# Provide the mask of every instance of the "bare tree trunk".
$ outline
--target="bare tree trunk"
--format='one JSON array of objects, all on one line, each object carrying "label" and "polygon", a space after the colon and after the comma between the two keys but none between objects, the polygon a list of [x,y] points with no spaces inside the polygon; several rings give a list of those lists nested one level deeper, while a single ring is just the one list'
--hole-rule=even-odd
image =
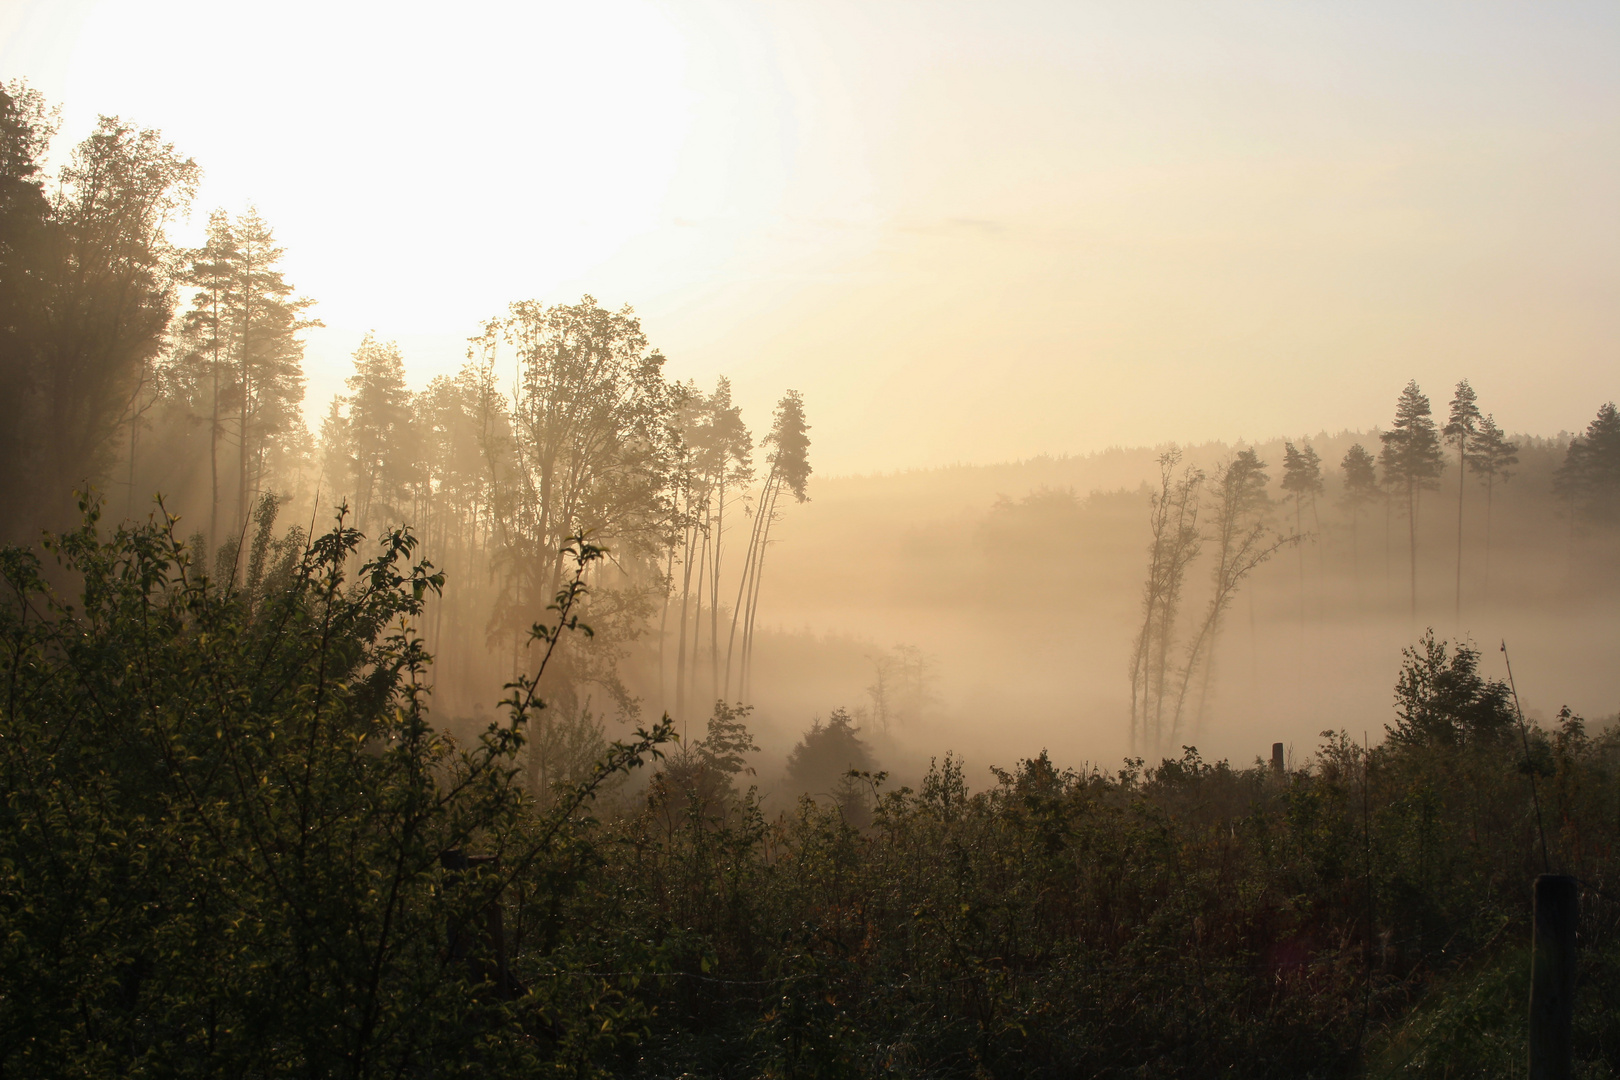
[{"label": "bare tree trunk", "polygon": [[1464,495],[1466,475],[1465,462],[1465,443],[1459,438],[1459,484],[1456,547],[1455,602],[1454,618],[1456,625],[1460,629],[1461,586],[1462,580],[1462,550],[1464,530]]},{"label": "bare tree trunk", "polygon": [[659,627],[658,646],[658,708],[660,713],[667,713],[668,709],[666,690],[666,661],[667,619],[671,603],[671,596],[673,589],[673,565],[675,557],[675,544],[671,543],[668,549]]},{"label": "bare tree trunk", "polygon": [[[704,605],[704,583],[709,561],[709,549],[710,541],[709,528],[712,524],[712,516],[706,514],[705,526],[699,551],[699,563],[697,571],[697,585],[694,615],[693,643],[690,680],[695,693],[699,688],[698,679],[701,668],[701,634],[703,627],[702,613]],[[703,711],[707,712],[706,706]]]},{"label": "bare tree trunk", "polygon": [[1492,506],[1493,484],[1494,476],[1487,475],[1487,501],[1485,529],[1484,573],[1482,587],[1482,601],[1489,603],[1490,568],[1491,558]]},{"label": "bare tree trunk", "polygon": [[710,577],[710,649],[711,699],[716,700],[721,698],[718,640],[718,607],[722,561],[722,544],[724,528],[724,515],[726,496],[726,475],[723,463],[719,475],[719,484],[716,516],[713,540],[713,554]]},{"label": "bare tree trunk", "polygon": [[1417,613],[1416,572],[1416,539],[1419,495],[1415,481],[1408,484],[1409,534],[1409,558],[1410,604],[1411,617],[1415,624]]},{"label": "bare tree trunk", "polygon": [[746,550],[743,572],[740,576],[737,601],[734,606],[728,643],[724,686],[726,698],[730,696],[733,653],[736,643],[738,625],[742,618],[746,598],[749,594],[749,588],[756,570],[756,562],[764,507],[769,500],[775,479],[775,466],[774,461],[762,487],[758,507],[751,524],[749,543]]},{"label": "bare tree trunk", "polygon": [[216,298],[214,325],[214,355],[212,367],[212,390],[209,455],[210,459],[210,511],[208,537],[210,552],[218,549],[217,530],[219,499],[218,445],[221,432],[219,370],[219,342],[218,303]]},{"label": "bare tree trunk", "polygon": [[775,504],[780,494],[780,484],[772,489],[769,504],[761,510],[765,515],[754,575],[748,613],[745,624],[740,692],[744,701],[748,701],[752,688],[752,669],[757,630],[757,613],[763,574],[763,568],[768,549],[770,529],[775,517]]},{"label": "bare tree trunk", "polygon": [[[685,715],[688,614],[693,563],[696,550],[697,527],[695,521],[686,527],[684,538],[682,599],[680,608],[679,637],[676,661],[676,690],[675,695],[677,716],[684,719]],[[691,502],[689,495],[687,499],[687,511],[690,516]]]}]

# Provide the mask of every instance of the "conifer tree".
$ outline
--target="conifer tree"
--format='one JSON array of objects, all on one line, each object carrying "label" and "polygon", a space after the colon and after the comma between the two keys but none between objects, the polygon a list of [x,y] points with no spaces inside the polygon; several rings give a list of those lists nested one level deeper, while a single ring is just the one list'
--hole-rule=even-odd
[{"label": "conifer tree", "polygon": [[1567,447],[1565,459],[1555,476],[1555,488],[1569,499],[1575,517],[1605,525],[1620,519],[1620,411],[1612,401],[1602,406],[1583,434],[1572,439]]},{"label": "conifer tree", "polygon": [[237,523],[244,528],[248,510],[267,483],[277,480],[267,469],[302,422],[301,405],[304,394],[302,331],[322,324],[303,315],[315,301],[295,296],[279,265],[285,251],[276,245],[271,228],[252,206],[234,222],[234,275],[231,316],[235,350],[239,486]]},{"label": "conifer tree", "polygon": [[[1323,489],[1319,454],[1306,442],[1302,451],[1289,442],[1285,442],[1283,488],[1293,499],[1296,521],[1295,535],[1303,536],[1303,507],[1309,502],[1315,517],[1315,498]],[[1298,549],[1299,565],[1300,617],[1304,622],[1304,552],[1302,543]]]},{"label": "conifer tree", "polygon": [[231,391],[235,383],[231,362],[234,340],[231,317],[239,250],[229,216],[222,208],[211,212],[204,246],[192,252],[182,281],[194,290],[191,307],[184,316],[177,349],[167,368],[171,386],[181,388],[188,412],[207,423],[210,486],[208,536],[210,548],[217,547],[220,499],[219,452]]},{"label": "conifer tree", "polygon": [[403,358],[395,342],[379,342],[369,332],[354,353],[354,372],[346,379],[348,412],[346,433],[352,470],[346,489],[354,496],[357,524],[363,531],[374,530],[384,523],[398,523],[405,514],[414,453],[411,444],[411,397],[405,382]]},{"label": "conifer tree", "polygon": [[1411,613],[1415,619],[1417,608],[1416,572],[1417,530],[1421,490],[1435,488],[1443,469],[1439,436],[1433,423],[1431,405],[1414,380],[1409,382],[1398,399],[1395,419],[1390,430],[1380,434],[1382,445],[1379,460],[1385,482],[1407,516],[1409,527],[1409,568]]},{"label": "conifer tree", "polygon": [[1456,449],[1458,456],[1458,489],[1455,592],[1455,618],[1460,622],[1461,588],[1462,578],[1463,515],[1467,457],[1470,448],[1477,436],[1482,417],[1477,404],[1477,395],[1465,378],[1457,383],[1450,406],[1448,420],[1442,432],[1445,442]]},{"label": "conifer tree", "polygon": [[1493,498],[1495,484],[1505,482],[1511,477],[1510,468],[1518,463],[1518,445],[1508,440],[1495,422],[1493,415],[1487,415],[1479,422],[1478,429],[1470,446],[1467,460],[1468,468],[1478,476],[1486,488],[1485,546],[1483,585],[1482,594],[1488,598],[1490,575]]},{"label": "conifer tree", "polygon": [[740,615],[742,622],[739,692],[746,698],[751,688],[752,662],[761,580],[772,527],[779,517],[778,502],[784,490],[800,504],[808,500],[806,486],[812,471],[808,458],[809,437],[802,396],[798,391],[788,390],[777,404],[771,431],[762,442],[771,449],[767,453],[768,471],[758,502],[739,595],[741,599],[734,614],[733,635],[736,631],[735,620]]},{"label": "conifer tree", "polygon": [[1359,442],[1349,447],[1340,465],[1344,485],[1341,504],[1350,515],[1352,536],[1352,570],[1358,597],[1360,592],[1359,567],[1359,520],[1362,509],[1379,498],[1381,494],[1376,476],[1375,459]]}]

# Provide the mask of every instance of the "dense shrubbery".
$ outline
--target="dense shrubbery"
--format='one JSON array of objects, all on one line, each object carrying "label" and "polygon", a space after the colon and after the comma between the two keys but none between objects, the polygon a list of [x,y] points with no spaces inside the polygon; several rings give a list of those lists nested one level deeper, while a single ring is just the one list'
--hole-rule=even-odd
[{"label": "dense shrubbery", "polygon": [[[58,601],[30,553],[4,551],[5,602],[0,614],[0,1073],[8,1075],[438,1075],[584,1060],[618,999],[610,986],[517,988],[479,931],[495,902],[512,912],[524,947],[533,905],[553,903],[591,856],[584,807],[603,775],[635,765],[668,733],[663,728],[610,751],[593,776],[537,813],[515,782],[514,763],[534,704],[530,680],[514,685],[507,725],[491,728],[472,750],[458,750],[426,723],[424,678],[428,661],[411,623],[441,578],[410,558],[415,543],[404,531],[387,534],[372,559],[359,560],[360,535],[341,526],[307,544],[297,533],[273,542],[267,511],[238,585],[228,551],[211,578],[164,521],[100,536],[93,507],[83,528],[48,545],[60,564],[50,576],[75,583],[81,603]],[[573,621],[578,578],[558,597],[557,625],[535,628],[545,645]],[[556,933],[547,933],[544,965],[569,954]],[[595,552],[573,549],[582,570]]]},{"label": "dense shrubbery", "polygon": [[[1389,738],[1371,749],[1330,733],[1308,767],[1284,773],[1182,757],[1110,773],[1061,770],[1042,754],[970,793],[961,764],[947,756],[915,790],[891,790],[882,774],[847,774],[834,797],[768,820],[746,778],[752,745],[743,709],[719,706],[705,736],[672,752],[644,789],[595,821],[585,812],[604,778],[656,755],[667,726],[615,747],[587,780],[530,797],[519,766],[534,707],[532,680],[514,686],[507,719],[466,750],[427,724],[424,653],[411,624],[439,580],[401,531],[362,563],[353,530],[271,541],[268,512],[244,573],[204,574],[165,522],[101,537],[92,512],[84,529],[55,541],[53,579],[76,582],[74,606],[56,600],[31,556],[5,553],[0,675],[0,1070],[7,1075],[305,1075],[1110,1076],[1506,1075],[1520,1068],[1529,882],[1543,867],[1534,780],[1549,863],[1585,881],[1579,1056],[1596,1075],[1620,1066],[1620,963],[1610,885],[1620,824],[1620,740],[1565,714],[1552,731],[1521,734],[1505,688],[1480,676],[1475,652],[1424,638],[1403,665]],[[536,636],[542,650],[569,627],[593,548],[575,546],[577,574]]]}]

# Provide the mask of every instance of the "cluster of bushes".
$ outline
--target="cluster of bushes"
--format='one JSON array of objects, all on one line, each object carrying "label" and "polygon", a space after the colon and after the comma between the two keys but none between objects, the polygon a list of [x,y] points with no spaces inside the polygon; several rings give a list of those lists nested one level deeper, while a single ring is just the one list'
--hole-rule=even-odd
[{"label": "cluster of bushes", "polygon": [[[1386,738],[1373,747],[1330,733],[1308,766],[1292,771],[1204,762],[1194,749],[1153,766],[1135,759],[1116,773],[1059,769],[1043,753],[974,793],[948,756],[912,791],[869,771],[845,777],[833,796],[771,818],[747,783],[747,710],[719,705],[704,737],[677,746],[665,724],[611,747],[584,780],[527,790],[523,757],[538,711],[536,674],[513,685],[503,721],[461,746],[427,722],[427,658],[412,623],[441,580],[399,531],[363,560],[354,530],[272,540],[268,515],[252,549],[205,571],[166,521],[102,534],[92,508],[83,529],[52,542],[52,566],[12,549],[0,560],[0,1067],[4,1075],[128,1075],[1201,1076],[1505,1075],[1520,1070],[1530,880],[1549,866],[1584,882],[1577,1057],[1596,1076],[1620,1067],[1620,949],[1614,843],[1620,836],[1620,739],[1565,713],[1550,730],[1520,727],[1508,689],[1481,676],[1476,652],[1425,638],[1406,657]],[[570,631],[595,549],[574,545],[575,574],[534,636],[537,673],[557,636]],[[599,799],[610,778],[641,767],[651,780]]]}]

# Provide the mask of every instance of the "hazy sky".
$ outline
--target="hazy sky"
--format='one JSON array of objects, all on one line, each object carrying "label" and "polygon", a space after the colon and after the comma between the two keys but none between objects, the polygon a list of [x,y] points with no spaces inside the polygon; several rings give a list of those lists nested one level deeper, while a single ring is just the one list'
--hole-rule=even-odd
[{"label": "hazy sky", "polygon": [[0,0],[0,78],[23,77],[65,108],[59,155],[104,112],[159,128],[206,170],[193,230],[212,206],[257,204],[286,247],[290,280],[320,303],[308,358],[313,415],[341,385],[350,352],[367,328],[400,340],[416,382],[457,367],[474,326],[515,298],[633,304],[679,378],[730,374],[757,429],[785,386],[805,392],[820,470],[844,472],[1087,451],[1114,444],[1266,437],[1379,424],[1412,376],[1443,406],[1454,380],[1467,375],[1506,428],[1544,433],[1581,426],[1620,386],[1620,6],[1607,4],[1167,4],[637,2],[368,4]]}]

